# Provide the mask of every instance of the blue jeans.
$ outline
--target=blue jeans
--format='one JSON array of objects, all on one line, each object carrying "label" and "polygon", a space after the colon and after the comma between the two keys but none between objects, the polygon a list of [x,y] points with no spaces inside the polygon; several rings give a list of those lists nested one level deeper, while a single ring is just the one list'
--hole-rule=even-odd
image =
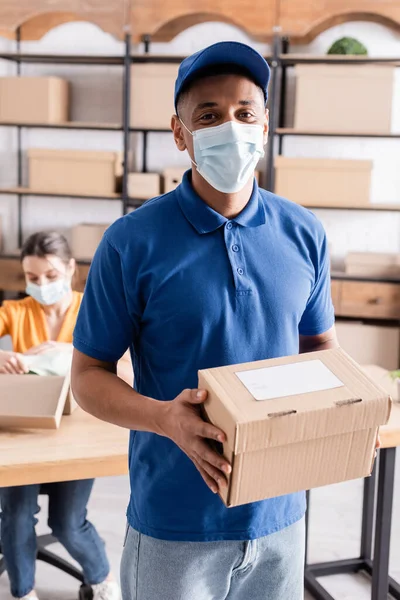
[{"label": "blue jeans", "polygon": [[5,488],[0,489],[1,511],[1,547],[11,585],[11,594],[17,598],[21,598],[33,590],[35,583],[35,566],[37,547],[35,528],[37,521],[35,515],[39,512],[38,499],[39,493],[46,493],[49,497],[49,511],[48,524],[54,535],[70,554],[81,566],[87,583],[94,584],[104,581],[109,573],[109,564],[106,556],[104,543],[91,523],[86,520],[87,512],[86,508],[93,486],[94,480],[82,480],[40,485],[34,485]]},{"label": "blue jeans", "polygon": [[121,567],[122,600],[302,600],[304,596],[304,571],[305,523],[303,519],[283,530],[263,538],[247,542],[232,541],[212,542],[178,542],[164,541],[148,537],[128,527]]}]

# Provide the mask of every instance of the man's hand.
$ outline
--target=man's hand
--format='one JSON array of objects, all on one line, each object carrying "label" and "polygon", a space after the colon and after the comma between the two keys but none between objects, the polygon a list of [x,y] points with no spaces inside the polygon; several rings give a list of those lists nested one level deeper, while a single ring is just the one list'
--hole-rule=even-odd
[{"label": "man's hand", "polygon": [[37,355],[44,354],[50,351],[57,350],[57,349],[61,351],[70,350],[72,353],[72,344],[53,341],[48,341],[36,346],[31,348],[24,354],[29,355]]},{"label": "man's hand", "polygon": [[210,489],[215,493],[220,489],[227,486],[227,475],[231,474],[231,467],[224,457],[212,450],[207,440],[213,440],[221,443],[226,441],[226,436],[221,430],[206,422],[201,417],[201,410],[200,405],[207,399],[207,391],[187,388],[171,402],[163,403],[163,409],[160,424],[160,428],[164,436],[169,438],[191,459]]},{"label": "man's hand", "polygon": [[20,374],[24,374],[28,372],[27,368],[23,362],[22,355],[17,353],[13,352],[0,351],[0,374],[11,374],[15,375]]}]

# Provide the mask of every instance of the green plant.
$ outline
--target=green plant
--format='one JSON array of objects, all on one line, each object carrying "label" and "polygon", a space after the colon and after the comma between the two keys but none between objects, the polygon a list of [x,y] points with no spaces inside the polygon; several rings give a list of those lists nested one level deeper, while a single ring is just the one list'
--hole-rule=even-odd
[{"label": "green plant", "polygon": [[389,373],[392,379],[394,380],[400,378],[400,370],[394,370],[396,371],[392,371]]},{"label": "green plant", "polygon": [[332,44],[332,45],[328,51],[328,55],[367,55],[368,53],[367,49],[362,43],[355,39],[350,37],[343,37]]}]

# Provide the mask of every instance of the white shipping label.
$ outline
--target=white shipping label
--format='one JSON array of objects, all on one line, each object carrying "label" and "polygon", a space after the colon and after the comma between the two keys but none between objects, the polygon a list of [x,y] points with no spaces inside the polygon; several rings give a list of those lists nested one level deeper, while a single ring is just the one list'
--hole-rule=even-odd
[{"label": "white shipping label", "polygon": [[344,386],[343,382],[338,379],[326,366],[321,360],[312,360],[308,361],[295,363],[273,367],[256,369],[247,371],[237,372],[237,376],[256,400],[260,401],[274,399],[301,394],[332,389]]}]

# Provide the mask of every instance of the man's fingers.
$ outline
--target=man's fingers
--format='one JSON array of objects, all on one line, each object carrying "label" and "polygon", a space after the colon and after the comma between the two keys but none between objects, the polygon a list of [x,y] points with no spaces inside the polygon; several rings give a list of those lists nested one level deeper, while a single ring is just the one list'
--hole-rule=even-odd
[{"label": "man's fingers", "polygon": [[196,460],[202,468],[218,485],[219,489],[227,487],[227,480],[225,476],[222,471],[218,469],[197,455],[196,456]]},{"label": "man's fingers", "polygon": [[192,389],[188,395],[188,401],[194,404],[200,404],[204,402],[207,398],[207,392],[206,390],[196,389]]},{"label": "man's fingers", "polygon": [[206,422],[199,418],[198,425],[194,432],[199,437],[208,439],[215,440],[222,443],[226,441],[226,436],[221,430],[214,426]]},{"label": "man's fingers", "polygon": [[214,479],[207,473],[195,459],[192,459],[194,464],[202,477],[206,484],[211,490],[215,495],[218,491],[218,486]]},{"label": "man's fingers", "polygon": [[228,475],[231,473],[232,469],[228,461],[210,448],[207,443],[201,440],[198,440],[197,444],[194,445],[193,449],[200,458],[204,461],[210,464],[217,469]]}]

